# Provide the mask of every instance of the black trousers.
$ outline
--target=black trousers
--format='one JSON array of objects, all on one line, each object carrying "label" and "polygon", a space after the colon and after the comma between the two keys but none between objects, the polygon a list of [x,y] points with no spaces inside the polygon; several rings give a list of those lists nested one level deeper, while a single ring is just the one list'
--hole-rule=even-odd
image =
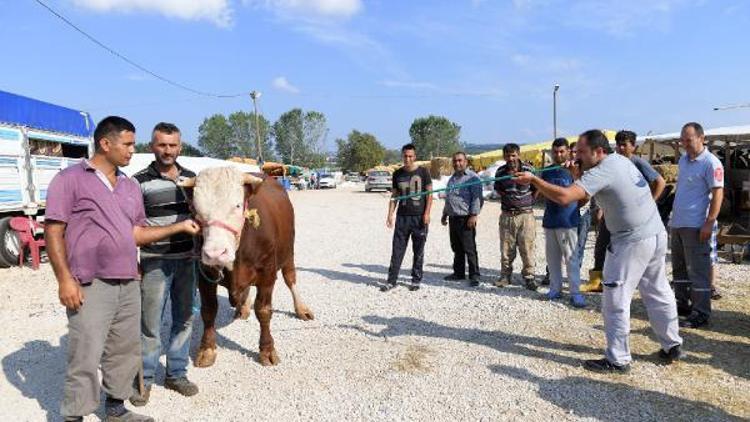
[{"label": "black trousers", "polygon": [[606,226],[604,218],[600,220],[597,231],[597,237],[595,242],[594,259],[594,271],[603,271],[604,262],[606,256],[606,252],[611,240],[611,236],[609,231]]},{"label": "black trousers", "polygon": [[449,229],[451,248],[454,253],[453,270],[453,274],[459,276],[465,276],[465,271],[466,263],[468,260],[469,277],[479,277],[478,255],[476,245],[476,229],[467,227],[468,216],[451,216],[449,219]]},{"label": "black trousers", "polygon": [[411,274],[412,279],[412,283],[418,284],[422,281],[423,273],[424,249],[428,232],[428,227],[424,225],[422,216],[397,215],[396,220],[393,238],[391,260],[388,275],[388,283],[392,284],[396,284],[403,259],[405,254],[409,239],[411,237],[413,254],[413,262]]}]

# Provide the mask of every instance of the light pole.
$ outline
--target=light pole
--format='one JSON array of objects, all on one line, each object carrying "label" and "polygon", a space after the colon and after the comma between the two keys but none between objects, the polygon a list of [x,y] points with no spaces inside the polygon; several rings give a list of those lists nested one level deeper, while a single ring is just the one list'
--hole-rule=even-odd
[{"label": "light pole", "polygon": [[554,85],[553,94],[553,140],[557,138],[557,108],[556,106],[557,102],[557,94],[560,87],[559,83]]},{"label": "light pole", "polygon": [[256,137],[257,150],[258,156],[257,155],[259,165],[262,166],[263,164],[262,146],[260,134],[260,128],[258,111],[257,106],[257,99],[260,98],[261,94],[260,92],[254,90],[249,94],[253,102],[254,110],[255,117]]}]

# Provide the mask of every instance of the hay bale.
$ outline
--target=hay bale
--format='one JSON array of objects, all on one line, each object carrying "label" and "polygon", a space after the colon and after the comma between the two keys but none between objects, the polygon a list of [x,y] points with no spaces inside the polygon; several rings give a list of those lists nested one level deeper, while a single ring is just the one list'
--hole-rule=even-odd
[{"label": "hay bale", "polygon": [[666,183],[674,183],[677,181],[679,170],[678,165],[672,164],[662,164],[658,165],[654,165],[653,167],[664,179]]},{"label": "hay bale", "polygon": [[451,158],[443,157],[436,157],[431,160],[430,165],[430,174],[433,179],[440,179],[441,176],[450,176],[453,172],[452,162]]}]

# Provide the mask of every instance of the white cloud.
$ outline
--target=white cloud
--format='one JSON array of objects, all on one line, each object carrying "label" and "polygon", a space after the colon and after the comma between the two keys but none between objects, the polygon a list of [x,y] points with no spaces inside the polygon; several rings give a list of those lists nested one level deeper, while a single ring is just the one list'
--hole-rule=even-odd
[{"label": "white cloud", "polygon": [[280,76],[273,79],[272,84],[273,87],[281,91],[294,94],[297,94],[301,91],[297,87],[293,85],[283,76]]},{"label": "white cloud", "polygon": [[244,3],[262,5],[284,15],[304,16],[314,18],[318,17],[341,18],[348,18],[357,14],[363,9],[363,4],[362,0],[244,0]]},{"label": "white cloud", "polygon": [[232,20],[232,10],[229,4],[229,0],[73,0],[77,6],[101,12],[154,12],[169,17],[187,20],[201,20],[210,22],[221,27],[231,26]]}]

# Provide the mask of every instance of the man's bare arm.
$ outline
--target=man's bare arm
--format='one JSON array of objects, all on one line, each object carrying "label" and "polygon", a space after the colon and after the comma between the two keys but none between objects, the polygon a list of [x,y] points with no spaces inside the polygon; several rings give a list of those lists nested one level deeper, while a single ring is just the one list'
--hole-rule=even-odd
[{"label": "man's bare arm", "polygon": [[134,226],[133,235],[137,246],[147,245],[182,232],[194,235],[200,231],[200,227],[192,220],[187,220],[167,226],[154,226],[150,227],[146,226]]},{"label": "man's bare arm", "polygon": [[516,174],[515,178],[521,183],[531,183],[543,196],[552,201],[565,206],[588,198],[585,190],[576,184],[566,187],[558,186],[547,182],[530,172],[521,172]]},{"label": "man's bare arm", "polygon": [[653,181],[650,185],[651,190],[653,199],[656,200],[660,198],[666,186],[666,183],[664,179],[661,175],[658,175],[657,179]]},{"label": "man's bare arm", "polygon": [[66,248],[64,238],[66,227],[66,223],[48,220],[45,224],[45,233],[46,251],[50,261],[58,283],[58,294],[60,302],[67,308],[73,310],[78,310],[82,305],[84,300],[84,296],[79,284],[72,274],[68,265]]}]

